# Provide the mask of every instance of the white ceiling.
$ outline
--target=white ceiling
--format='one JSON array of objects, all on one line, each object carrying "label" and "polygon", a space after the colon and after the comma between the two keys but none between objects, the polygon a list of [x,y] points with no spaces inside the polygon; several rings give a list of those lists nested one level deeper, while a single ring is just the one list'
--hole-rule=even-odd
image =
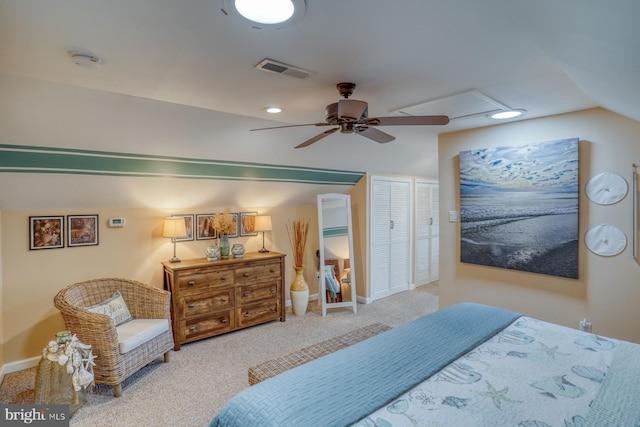
[{"label": "white ceiling", "polygon": [[[335,83],[349,81],[358,84],[353,98],[369,102],[369,116],[387,116],[400,109],[443,98],[441,114],[457,114],[446,101],[457,94],[474,90],[510,107],[528,110],[524,119],[558,114],[598,106],[640,121],[640,82],[640,0],[405,0],[306,0],[307,12],[299,22],[281,30],[254,29],[232,15],[223,14],[221,0],[0,0],[0,75],[89,89],[238,115],[231,124],[241,133],[255,127],[322,122],[324,107],[338,99]],[[276,157],[298,163],[312,163],[328,141],[348,137],[337,133],[305,149],[295,150],[291,147],[325,129],[311,127],[263,131],[265,141],[286,138],[286,144],[279,143]],[[314,72],[309,78],[302,80],[255,70],[254,66],[266,57]],[[449,125],[419,130],[432,134],[495,124],[484,116],[453,120]],[[69,51],[91,52],[104,60],[101,68],[93,71],[73,65]],[[404,127],[380,129],[399,137],[395,144],[409,143],[415,132]],[[336,164],[336,168],[369,171],[366,157],[360,163]],[[262,110],[267,106],[279,105],[286,110],[275,119]],[[374,141],[358,145],[373,150]],[[28,144],[34,141],[11,141]]]}]

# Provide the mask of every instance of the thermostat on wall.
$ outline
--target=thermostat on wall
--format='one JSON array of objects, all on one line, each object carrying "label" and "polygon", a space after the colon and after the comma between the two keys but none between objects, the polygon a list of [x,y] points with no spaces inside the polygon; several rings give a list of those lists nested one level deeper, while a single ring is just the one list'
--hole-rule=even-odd
[{"label": "thermostat on wall", "polygon": [[109,226],[112,227],[124,227],[125,223],[125,218],[120,217],[118,218],[110,218],[109,221]]}]

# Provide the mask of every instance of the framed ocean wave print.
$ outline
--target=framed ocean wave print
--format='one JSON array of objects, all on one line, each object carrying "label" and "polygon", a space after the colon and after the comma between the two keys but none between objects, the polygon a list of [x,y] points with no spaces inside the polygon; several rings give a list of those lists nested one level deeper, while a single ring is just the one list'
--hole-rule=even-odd
[{"label": "framed ocean wave print", "polygon": [[459,153],[460,179],[460,262],[578,279],[578,198],[579,194],[578,171],[579,138],[571,138],[554,141],[534,143],[523,145],[486,148],[463,151]]}]

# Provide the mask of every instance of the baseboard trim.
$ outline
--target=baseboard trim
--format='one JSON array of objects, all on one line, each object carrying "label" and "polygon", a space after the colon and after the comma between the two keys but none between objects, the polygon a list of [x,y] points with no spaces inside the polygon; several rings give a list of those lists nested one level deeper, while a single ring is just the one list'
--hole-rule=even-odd
[{"label": "baseboard trim", "polygon": [[12,362],[5,364],[0,367],[0,383],[1,383],[5,375],[11,373],[30,368],[37,366],[41,358],[40,356],[36,356],[28,359],[24,359],[19,361]]}]

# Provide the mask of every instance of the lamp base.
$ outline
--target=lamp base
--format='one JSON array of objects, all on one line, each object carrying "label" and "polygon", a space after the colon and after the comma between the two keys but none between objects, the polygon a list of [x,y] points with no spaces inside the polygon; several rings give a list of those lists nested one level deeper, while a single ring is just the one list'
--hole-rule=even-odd
[{"label": "lamp base", "polygon": [[174,256],[168,261],[172,263],[177,262],[181,262],[181,261],[178,257]]},{"label": "lamp base", "polygon": [[270,251],[264,247],[260,249],[259,248],[258,252],[263,253],[267,253]]}]

